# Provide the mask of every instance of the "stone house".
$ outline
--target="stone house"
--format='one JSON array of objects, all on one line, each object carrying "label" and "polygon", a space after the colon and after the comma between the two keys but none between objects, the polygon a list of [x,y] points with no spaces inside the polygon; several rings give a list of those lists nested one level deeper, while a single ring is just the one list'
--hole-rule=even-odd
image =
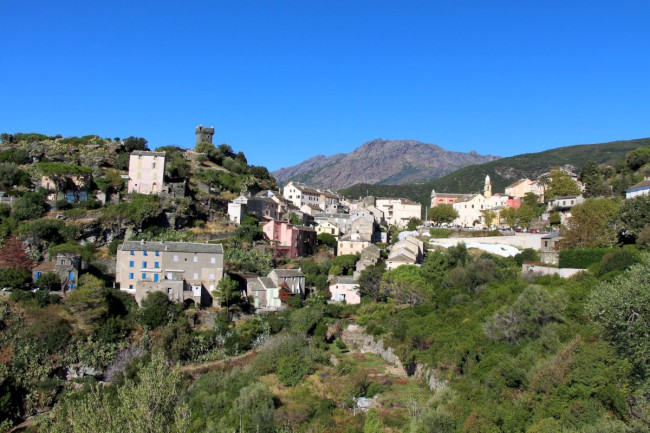
[{"label": "stone house", "polygon": [[648,178],[643,181],[634,185],[626,190],[626,199],[629,199],[644,195],[650,195],[650,178]]},{"label": "stone house", "polygon": [[304,297],[305,293],[305,276],[300,269],[274,269],[267,275],[278,287],[286,287],[291,293],[298,294]]},{"label": "stone house", "polygon": [[350,276],[341,276],[334,278],[329,286],[331,296],[331,300],[335,302],[344,302],[347,304],[359,304],[361,301],[361,296],[359,290],[359,285],[356,283],[354,278]]},{"label": "stone house", "polygon": [[75,289],[78,284],[79,275],[81,267],[81,256],[74,253],[58,253],[54,259],[37,265],[32,271],[32,279],[37,284],[40,277],[47,272],[51,272],[57,275],[61,282],[61,288],[64,290],[68,290]]},{"label": "stone house", "polygon": [[331,235],[337,237],[340,235],[340,228],[333,224],[328,221],[324,221],[320,223],[315,227],[317,234],[326,233]]},{"label": "stone house", "polygon": [[361,272],[369,266],[373,266],[378,264],[381,259],[381,253],[379,248],[375,244],[370,244],[360,252],[360,259],[357,261],[354,274],[355,280],[359,277]]},{"label": "stone house", "polygon": [[371,244],[370,239],[366,239],[357,233],[350,233],[340,238],[337,244],[337,254],[338,256],[342,255],[355,254],[359,253]]},{"label": "stone house", "polygon": [[559,257],[560,243],[561,239],[559,231],[555,230],[550,233],[543,236],[541,238],[540,256],[541,262],[548,264],[555,265],[555,266],[559,265]]},{"label": "stone house", "polygon": [[413,236],[408,236],[394,244],[391,248],[386,263],[386,269],[391,270],[405,264],[409,264],[416,265],[422,263],[424,255],[424,243]]},{"label": "stone house", "polygon": [[400,198],[396,199],[392,198],[376,198],[376,207],[383,212],[384,218],[388,225],[394,225],[400,228],[403,228],[407,226],[410,219],[415,218],[422,219],[422,207],[420,203],[417,203],[410,200]]},{"label": "stone house", "polygon": [[207,244],[183,242],[165,242],[127,241],[118,247],[116,263],[116,281],[122,291],[133,294],[139,304],[149,292],[156,291],[165,292],[173,301],[194,302],[203,305],[212,305],[211,292],[215,290],[223,275],[224,268],[223,259],[223,249],[221,244]]},{"label": "stone house", "polygon": [[228,204],[228,213],[230,221],[237,225],[241,224],[241,222],[246,216],[249,213],[253,214],[262,219],[273,220],[280,218],[280,214],[277,213],[278,207],[274,199],[247,195],[241,195]]}]

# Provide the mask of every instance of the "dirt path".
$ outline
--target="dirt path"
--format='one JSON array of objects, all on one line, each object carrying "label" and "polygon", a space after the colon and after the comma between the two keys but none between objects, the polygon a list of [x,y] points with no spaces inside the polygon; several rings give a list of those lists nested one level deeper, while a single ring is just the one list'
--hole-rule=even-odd
[{"label": "dirt path", "polygon": [[244,367],[256,357],[257,353],[256,351],[250,351],[241,355],[224,359],[198,364],[189,364],[180,368],[180,372],[190,375],[193,379],[212,371],[219,370],[229,370],[236,367]]}]

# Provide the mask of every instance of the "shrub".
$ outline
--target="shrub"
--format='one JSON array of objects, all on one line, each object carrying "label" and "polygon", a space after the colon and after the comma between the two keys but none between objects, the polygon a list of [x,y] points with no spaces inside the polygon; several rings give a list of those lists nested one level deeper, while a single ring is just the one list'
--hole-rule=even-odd
[{"label": "shrub", "polygon": [[588,248],[584,249],[561,250],[559,254],[559,268],[575,268],[584,269],[592,265],[602,261],[605,254],[615,251],[614,249],[608,248]]},{"label": "shrub", "polygon": [[166,294],[161,292],[154,292],[149,294],[142,300],[138,318],[139,322],[149,329],[155,329],[170,321],[170,314],[172,311],[172,306]]},{"label": "shrub", "polygon": [[534,338],[538,336],[543,326],[551,321],[563,321],[561,316],[566,304],[562,297],[563,293],[550,294],[539,286],[528,286],[511,306],[496,313],[484,326],[486,336],[494,340],[504,340],[514,343],[526,336]]},{"label": "shrub", "polygon": [[608,273],[618,271],[623,271],[629,268],[633,265],[641,261],[640,254],[638,251],[627,248],[625,249],[616,250],[605,254],[599,264],[594,268],[596,276],[602,276]]}]

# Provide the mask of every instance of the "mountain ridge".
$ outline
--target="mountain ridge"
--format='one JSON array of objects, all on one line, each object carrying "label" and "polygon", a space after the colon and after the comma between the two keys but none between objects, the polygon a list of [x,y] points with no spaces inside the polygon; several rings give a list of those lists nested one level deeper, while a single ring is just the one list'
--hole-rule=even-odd
[{"label": "mountain ridge", "polygon": [[590,160],[598,164],[608,164],[624,158],[626,153],[639,147],[650,146],[650,138],[640,138],[641,139],[624,140],[592,144],[580,144],[549,149],[541,152],[522,154],[461,168],[449,174],[427,182],[396,185],[388,185],[361,183],[338,191],[347,197],[354,198],[366,195],[401,197],[410,199],[428,206],[431,190],[450,193],[477,193],[482,191],[485,176],[490,175],[493,192],[503,192],[506,186],[523,177],[534,178],[548,171],[555,166],[569,166],[577,172]]},{"label": "mountain ridge", "polygon": [[384,140],[380,138],[366,142],[349,153],[339,153],[329,156],[317,155],[293,166],[279,169],[272,172],[278,183],[286,183],[291,180],[304,182],[314,187],[336,190],[359,183],[398,184],[427,181],[452,172],[459,168],[469,165],[499,159],[500,157],[492,155],[480,155],[474,151],[470,152],[458,152],[446,150],[435,144],[424,143],[416,140]]}]

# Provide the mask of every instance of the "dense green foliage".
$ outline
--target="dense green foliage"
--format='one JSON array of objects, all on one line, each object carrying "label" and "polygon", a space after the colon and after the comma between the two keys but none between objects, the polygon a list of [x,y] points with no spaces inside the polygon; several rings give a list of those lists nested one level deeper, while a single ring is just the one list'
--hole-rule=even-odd
[{"label": "dense green foliage", "polygon": [[561,250],[559,254],[559,268],[570,268],[585,269],[592,265],[600,262],[606,254],[615,251],[610,248],[586,248],[584,249]]}]

